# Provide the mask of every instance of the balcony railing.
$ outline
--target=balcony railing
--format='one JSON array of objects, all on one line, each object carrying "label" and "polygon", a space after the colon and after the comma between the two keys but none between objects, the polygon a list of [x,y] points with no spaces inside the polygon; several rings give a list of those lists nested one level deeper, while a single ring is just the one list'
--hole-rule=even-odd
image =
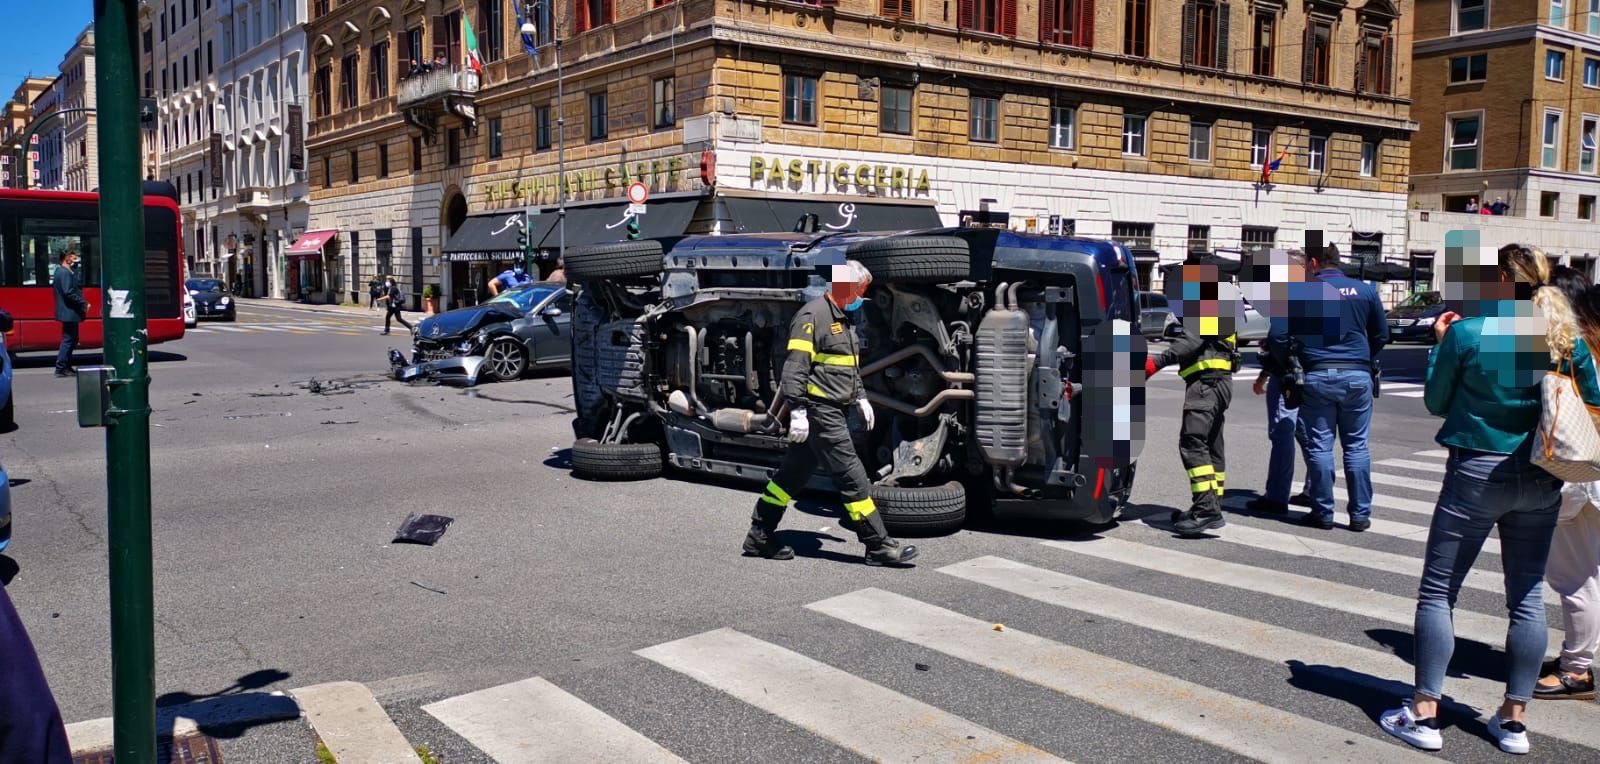
[{"label": "balcony railing", "polygon": [[463,97],[471,99],[478,90],[480,85],[478,73],[468,70],[435,70],[413,74],[401,80],[398,93],[398,105],[402,108],[408,108],[431,101],[442,100],[451,97]]},{"label": "balcony railing", "polygon": [[241,211],[253,211],[266,209],[272,206],[272,196],[269,189],[257,187],[240,188],[237,195],[237,208]]}]

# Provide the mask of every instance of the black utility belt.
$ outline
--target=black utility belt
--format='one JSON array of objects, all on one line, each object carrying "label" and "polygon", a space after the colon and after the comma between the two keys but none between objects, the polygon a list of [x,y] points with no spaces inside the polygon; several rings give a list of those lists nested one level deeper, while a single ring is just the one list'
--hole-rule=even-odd
[{"label": "black utility belt", "polygon": [[1328,370],[1341,370],[1372,371],[1372,366],[1370,362],[1337,362],[1335,363],[1327,363],[1305,369],[1305,373]]}]

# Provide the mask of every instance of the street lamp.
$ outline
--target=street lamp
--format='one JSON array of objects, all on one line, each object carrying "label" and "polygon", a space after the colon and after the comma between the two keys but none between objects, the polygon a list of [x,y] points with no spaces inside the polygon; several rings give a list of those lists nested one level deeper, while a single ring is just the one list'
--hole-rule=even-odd
[{"label": "street lamp", "polygon": [[[554,59],[556,70],[557,101],[556,118],[558,153],[558,264],[564,264],[565,254],[565,222],[567,195],[567,181],[565,175],[564,150],[564,85],[561,58],[561,40],[558,28],[553,35]],[[540,0],[526,6],[528,14],[518,30],[532,41],[533,50],[537,51],[537,27],[533,21],[537,9],[543,6],[551,9],[551,25],[555,26],[553,6],[547,5],[548,0]]]}]

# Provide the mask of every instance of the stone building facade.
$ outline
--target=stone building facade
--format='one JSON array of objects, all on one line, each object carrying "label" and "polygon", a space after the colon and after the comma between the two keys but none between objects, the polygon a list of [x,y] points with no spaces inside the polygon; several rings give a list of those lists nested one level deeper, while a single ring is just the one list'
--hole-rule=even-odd
[{"label": "stone building facade", "polygon": [[[314,2],[310,27],[313,115],[310,127],[312,227],[334,231],[347,292],[376,272],[397,272],[406,284],[437,283],[454,303],[476,300],[486,279],[516,256],[507,230],[528,220],[540,251],[557,248],[561,169],[565,170],[567,246],[621,237],[627,184],[642,179],[651,189],[642,235],[791,229],[810,211],[818,226],[985,225],[1113,238],[1129,242],[1148,281],[1155,265],[1192,252],[1299,245],[1309,229],[1366,259],[1403,258],[1411,142],[1411,0],[1053,0],[1041,4],[849,0],[820,4],[767,0],[588,0],[518,4],[494,0]],[[479,42],[483,71],[464,72],[463,11]],[[439,72],[412,68],[438,57]],[[534,36],[518,34],[524,19],[534,22]]]},{"label": "stone building facade", "polygon": [[[28,139],[27,132],[34,119],[34,102],[52,86],[53,78],[29,77],[23,78],[10,99],[3,104],[3,113],[0,117],[0,158],[0,187],[13,188],[18,187],[24,171],[23,164],[25,157],[19,161],[18,151]],[[42,140],[31,145],[36,151]]]}]

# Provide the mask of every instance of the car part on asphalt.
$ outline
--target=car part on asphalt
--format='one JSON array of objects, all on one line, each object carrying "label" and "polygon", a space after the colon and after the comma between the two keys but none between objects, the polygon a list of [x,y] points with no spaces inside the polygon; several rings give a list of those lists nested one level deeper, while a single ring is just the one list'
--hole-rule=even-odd
[{"label": "car part on asphalt", "polygon": [[406,542],[433,546],[445,532],[454,518],[440,515],[411,513],[405,520],[391,543]]},{"label": "car part on asphalt", "polygon": [[615,481],[642,480],[661,476],[663,467],[662,456],[659,446],[651,443],[603,443],[590,439],[580,439],[573,444],[571,455],[572,468],[575,475],[589,479]]},{"label": "car part on asphalt", "polygon": [[957,481],[926,487],[909,487],[873,485],[872,497],[888,528],[893,534],[908,536],[942,535],[958,531],[966,521],[967,499],[965,488]]}]

